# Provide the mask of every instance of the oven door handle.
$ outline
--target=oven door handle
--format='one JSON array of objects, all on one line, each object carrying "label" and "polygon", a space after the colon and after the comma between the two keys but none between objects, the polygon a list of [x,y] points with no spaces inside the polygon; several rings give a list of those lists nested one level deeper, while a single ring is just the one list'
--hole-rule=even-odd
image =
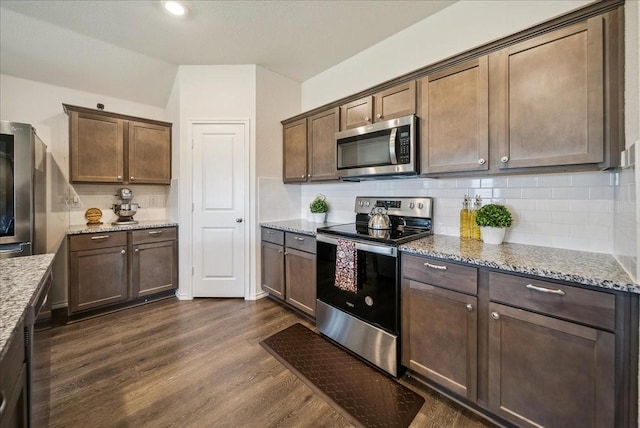
[{"label": "oven door handle", "polygon": [[[344,240],[355,242],[356,250],[359,250],[367,252],[394,257],[397,257],[397,248],[394,246],[385,246],[362,242],[357,240],[349,239]],[[322,242],[327,243],[333,245],[337,245],[339,239],[322,234],[317,234],[316,239],[318,242]]]}]

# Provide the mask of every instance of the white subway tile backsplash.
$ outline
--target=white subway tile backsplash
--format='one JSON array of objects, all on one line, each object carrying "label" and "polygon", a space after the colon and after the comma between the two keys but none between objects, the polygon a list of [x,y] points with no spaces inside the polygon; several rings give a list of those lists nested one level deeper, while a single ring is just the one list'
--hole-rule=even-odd
[{"label": "white subway tile backsplash", "polygon": [[[430,179],[419,178],[395,180],[367,181],[356,183],[322,183],[291,187],[300,191],[300,216],[306,215],[308,204],[318,192],[324,194],[330,204],[329,221],[346,222],[353,221],[353,205],[355,196],[429,196],[434,198],[434,233],[457,236],[459,232],[459,212],[464,194],[472,196],[480,193],[484,205],[491,203],[503,203],[511,210],[514,217],[514,225],[507,230],[506,241],[511,242],[609,253],[613,251],[614,233],[613,227],[614,199],[616,197],[616,212],[620,207],[629,222],[635,222],[635,185],[617,186],[617,192],[625,196],[625,202],[614,192],[614,173],[602,172],[506,176],[479,178],[458,178]],[[618,182],[629,182],[627,173]],[[595,233],[591,233],[594,228],[600,229]]]},{"label": "white subway tile backsplash", "polygon": [[552,196],[554,199],[567,200],[585,200],[589,199],[589,187],[558,187],[552,189]]},{"label": "white subway tile backsplash", "polygon": [[522,198],[529,199],[548,199],[552,198],[553,190],[552,188],[522,188]]},{"label": "white subway tile backsplash", "polygon": [[572,179],[571,175],[565,174],[552,174],[548,175],[541,175],[538,179],[538,187],[566,187],[572,185]]}]

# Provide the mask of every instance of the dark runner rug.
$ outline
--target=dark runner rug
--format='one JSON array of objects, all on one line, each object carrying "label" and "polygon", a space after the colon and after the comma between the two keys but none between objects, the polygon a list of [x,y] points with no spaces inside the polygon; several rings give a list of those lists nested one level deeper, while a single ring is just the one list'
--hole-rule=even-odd
[{"label": "dark runner rug", "polygon": [[424,403],[424,398],[368,365],[354,356],[302,325],[297,323],[261,341],[262,346],[313,390],[341,413],[350,422],[359,427],[408,427]]}]

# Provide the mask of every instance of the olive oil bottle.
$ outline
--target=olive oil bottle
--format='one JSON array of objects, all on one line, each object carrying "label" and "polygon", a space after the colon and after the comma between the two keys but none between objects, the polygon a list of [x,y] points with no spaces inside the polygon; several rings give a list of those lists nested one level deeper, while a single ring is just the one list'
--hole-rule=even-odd
[{"label": "olive oil bottle", "polygon": [[482,201],[479,195],[476,195],[475,197],[473,209],[470,212],[470,216],[469,220],[470,224],[469,229],[470,227],[470,239],[480,240],[481,238],[480,228],[476,222],[477,211],[481,208]]},{"label": "olive oil bottle", "polygon": [[471,237],[470,230],[470,213],[469,206],[470,200],[468,195],[465,195],[463,201],[463,208],[461,209],[459,217],[460,217],[460,238],[464,239],[468,239]]}]

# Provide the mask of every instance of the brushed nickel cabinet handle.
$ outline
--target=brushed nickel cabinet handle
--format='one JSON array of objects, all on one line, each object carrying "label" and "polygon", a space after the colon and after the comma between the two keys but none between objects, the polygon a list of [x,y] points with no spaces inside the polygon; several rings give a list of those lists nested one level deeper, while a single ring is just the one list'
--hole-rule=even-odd
[{"label": "brushed nickel cabinet handle", "polygon": [[283,250],[278,250],[278,253],[282,254],[283,252]]},{"label": "brushed nickel cabinet handle", "polygon": [[439,270],[447,270],[447,267],[442,265],[437,265],[426,262],[425,261],[424,266],[427,267]]},{"label": "brushed nickel cabinet handle", "polygon": [[377,115],[378,120],[379,119],[383,117],[382,116],[379,112]]},{"label": "brushed nickel cabinet handle", "polygon": [[99,236],[91,237],[91,240],[95,241],[108,239],[109,237],[109,235],[101,235]]},{"label": "brushed nickel cabinet handle", "polygon": [[486,162],[487,161],[483,158],[481,158],[478,160],[478,164],[480,165],[484,165]]},{"label": "brushed nickel cabinet handle", "polygon": [[472,304],[466,304],[466,307],[467,311],[471,312],[472,310],[473,312],[473,308]]},{"label": "brushed nickel cabinet handle", "polygon": [[366,122],[369,122],[370,120],[369,116],[365,116],[364,119]]},{"label": "brushed nickel cabinet handle", "polygon": [[120,175],[118,175],[116,179],[118,180],[122,180],[122,176]]},{"label": "brushed nickel cabinet handle", "polygon": [[271,235],[276,233],[273,231],[266,231],[266,233]]},{"label": "brushed nickel cabinet handle", "polygon": [[134,175],[133,177],[132,175],[130,178],[131,181],[134,181],[135,179]]},{"label": "brushed nickel cabinet handle", "polygon": [[126,252],[127,251],[123,249],[122,251],[121,249],[121,254],[123,254],[123,256]]},{"label": "brushed nickel cabinet handle", "polygon": [[139,249],[137,247],[134,251],[135,253],[139,253]]},{"label": "brushed nickel cabinet handle", "polygon": [[163,233],[163,231],[159,230],[161,231],[148,231],[149,235],[158,235]]},{"label": "brushed nickel cabinet handle", "polygon": [[298,237],[294,237],[294,239],[300,241],[304,241],[305,239],[306,238]]},{"label": "brushed nickel cabinet handle", "polygon": [[491,313],[491,316],[494,320],[498,320],[500,317],[498,313],[494,311],[494,312]]},{"label": "brushed nickel cabinet handle", "polygon": [[303,173],[303,175],[301,175],[301,178],[304,179],[306,177]]},{"label": "brushed nickel cabinet handle", "polygon": [[501,158],[501,162],[503,163],[507,163],[509,161],[509,157],[508,156],[504,156]]},{"label": "brushed nickel cabinet handle", "polygon": [[543,287],[539,287],[532,284],[527,284],[526,287],[528,289],[544,293],[553,294],[563,296],[567,294],[562,290],[560,289],[551,289]]}]

